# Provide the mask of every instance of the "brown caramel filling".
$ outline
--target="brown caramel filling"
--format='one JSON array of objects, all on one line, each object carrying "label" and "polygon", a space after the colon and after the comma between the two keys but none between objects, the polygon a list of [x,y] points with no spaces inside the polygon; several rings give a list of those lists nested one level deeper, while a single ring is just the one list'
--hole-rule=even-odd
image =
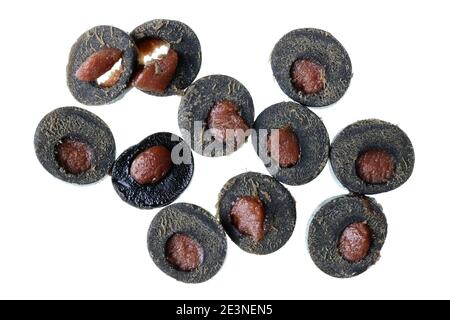
[{"label": "brown caramel filling", "polygon": [[236,105],[230,101],[222,101],[215,104],[215,105],[210,112],[207,121],[207,125],[215,139],[220,142],[233,143],[238,146],[242,145],[245,141],[249,127],[245,121],[240,115]]},{"label": "brown caramel filling", "polygon": [[358,176],[365,182],[371,184],[380,184],[385,183],[394,175],[395,167],[395,161],[393,156],[389,153],[383,150],[377,149],[372,149],[360,154],[356,161],[356,168]]},{"label": "brown caramel filling", "polygon": [[[133,86],[143,91],[163,93],[171,83],[176,71],[179,60],[178,53],[174,50],[169,48],[169,44],[163,40],[157,39],[148,39],[138,43],[139,60],[140,68],[135,75],[133,81]],[[166,53],[157,53],[166,47],[167,51]]]},{"label": "brown caramel filling", "polygon": [[255,242],[260,242],[264,237],[265,232],[264,227],[265,213],[263,204],[259,198],[255,197],[248,196],[244,196],[237,201],[233,206],[231,212],[231,219],[232,223],[242,234],[247,235],[252,237]]},{"label": "brown caramel filling", "polygon": [[[79,80],[88,82],[97,81],[100,86],[107,88],[114,86],[119,80],[123,72],[123,68],[120,62],[123,54],[119,49],[111,48],[105,48],[96,52],[86,59],[76,72],[75,76]],[[113,68],[118,64],[117,68]]]},{"label": "brown caramel filling", "polygon": [[301,149],[298,138],[293,130],[289,127],[285,127],[277,130],[277,132],[271,134],[268,138],[267,145],[267,149],[270,155],[274,160],[278,162],[280,167],[285,168],[291,167],[297,164],[301,157]]},{"label": "brown caramel filling", "polygon": [[325,72],[324,68],[320,65],[312,61],[308,60],[298,60],[294,62],[291,71],[291,78],[295,88],[305,94],[314,94],[318,93],[324,89],[326,80],[325,77]]},{"label": "brown caramel filling", "polygon": [[202,264],[203,260],[203,248],[196,240],[189,236],[184,234],[175,234],[168,240],[165,247],[165,251],[166,259],[174,266],[179,270],[183,271],[188,272],[193,270]]},{"label": "brown caramel filling", "polygon": [[130,174],[135,181],[142,185],[156,183],[162,180],[168,173],[172,167],[171,152],[164,146],[155,146],[147,149],[138,154],[131,164],[130,170]]},{"label": "brown caramel filling", "polygon": [[339,250],[342,256],[348,261],[353,263],[358,262],[364,259],[367,255],[369,251],[372,241],[371,232],[367,224],[367,223],[362,222],[360,223],[354,223],[346,227],[342,233],[339,240]]},{"label": "brown caramel filling", "polygon": [[71,139],[65,139],[57,145],[56,150],[56,157],[58,162],[61,167],[65,172],[70,174],[77,175],[83,173],[87,171],[91,168],[92,164],[92,160],[93,154],[92,150],[88,144],[77,140]]}]

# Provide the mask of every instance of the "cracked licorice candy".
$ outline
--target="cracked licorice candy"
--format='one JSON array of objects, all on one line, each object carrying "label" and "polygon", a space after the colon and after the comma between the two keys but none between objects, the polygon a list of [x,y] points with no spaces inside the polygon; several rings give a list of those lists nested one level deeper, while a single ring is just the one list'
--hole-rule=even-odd
[{"label": "cracked licorice candy", "polygon": [[176,200],[184,191],[188,186],[192,178],[194,170],[194,160],[189,146],[179,137],[171,133],[163,132],[151,135],[136,145],[131,147],[122,153],[114,163],[112,171],[112,181],[114,188],[122,200],[133,206],[142,209],[150,209],[165,206]]},{"label": "cracked licorice candy", "polygon": [[308,28],[294,30],[283,36],[274,47],[271,56],[271,63],[273,74],[283,92],[295,101],[310,107],[320,107],[327,106],[336,102],[343,96],[349,86],[352,75],[352,68],[350,59],[345,49],[330,33],[317,29]]},{"label": "cracked licorice candy", "polygon": [[329,137],[325,126],[320,118],[314,113],[307,108],[299,104],[291,102],[284,102],[273,105],[266,109],[255,119],[252,143],[256,151],[270,173],[279,181],[291,185],[300,185],[308,183],[318,176],[325,166],[328,160],[329,150]]},{"label": "cracked licorice candy", "polygon": [[170,20],[157,19],[144,23],[132,31],[131,36],[135,42],[138,50],[138,67],[133,78],[133,86],[149,94],[159,96],[168,96],[182,93],[195,79],[200,69],[202,58],[200,42],[192,29],[182,22]]},{"label": "cracked licorice candy", "polygon": [[162,209],[153,220],[148,231],[148,249],[151,257],[159,269],[176,280],[188,283],[201,283],[210,279],[219,271],[223,264],[226,256],[227,248],[226,236],[222,227],[209,212],[195,205],[186,203],[177,203]]},{"label": "cracked licorice candy", "polygon": [[261,255],[273,253],[285,245],[292,235],[296,221],[296,204],[294,199],[286,188],[272,177],[258,173],[248,172],[237,176],[229,180],[220,192],[217,208],[220,221],[231,240],[243,250],[252,253]]},{"label": "cracked licorice candy", "polygon": [[407,135],[398,127],[385,121],[371,119],[356,122],[343,129],[332,142],[330,156],[332,168],[338,180],[350,191],[362,194],[376,194],[394,190],[406,182],[412,174],[415,160],[414,150],[411,142]]},{"label": "cracked licorice candy", "polygon": [[191,148],[196,152],[204,156],[217,157],[231,154],[245,143],[250,133],[249,129],[252,127],[254,119],[254,109],[252,97],[246,88],[238,81],[228,76],[222,75],[210,75],[198,80],[190,86],[187,90],[181,101],[178,114],[178,121],[180,129],[185,140],[190,141]]},{"label": "cracked licorice candy", "polygon": [[317,211],[313,216],[309,226],[308,235],[308,248],[311,257],[316,266],[328,275],[339,278],[349,278],[360,274],[364,272],[379,260],[381,251],[387,235],[387,222],[381,206],[372,198],[356,195],[346,195],[327,200]]},{"label": "cracked licorice candy", "polygon": [[54,176],[64,181],[77,184],[90,184],[98,181],[104,177],[110,171],[115,159],[115,143],[114,138],[108,126],[99,117],[88,111],[80,108],[72,107],[63,107],[55,110],[46,115],[40,122],[36,130],[34,140],[35,151],[38,159],[45,169]]},{"label": "cracked licorice candy", "polygon": [[87,31],[76,41],[71,50],[67,67],[67,81],[69,89],[76,100],[85,105],[99,105],[108,104],[116,101],[127,91],[137,60],[137,53],[135,45],[131,37],[125,32],[117,28],[110,26],[97,26]]}]

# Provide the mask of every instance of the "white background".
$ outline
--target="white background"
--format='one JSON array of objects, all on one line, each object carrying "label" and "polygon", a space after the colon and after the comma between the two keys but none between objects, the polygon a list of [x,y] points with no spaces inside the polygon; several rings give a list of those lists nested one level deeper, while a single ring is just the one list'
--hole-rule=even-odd
[{"label": "white background", "polygon": [[[448,144],[449,86],[449,9],[445,1],[353,1],[160,1],[11,1],[3,3],[1,11],[0,137],[1,141],[0,172],[0,298],[81,298],[194,299],[217,298],[247,299],[352,298],[449,298],[450,276],[448,182],[449,148]],[[70,47],[80,34],[94,25],[111,24],[128,31],[153,18],[168,18],[183,21],[193,28],[202,43],[203,63],[199,77],[219,72],[239,79],[253,95],[256,114],[272,104],[288,100],[273,79],[269,62],[271,49],[281,36],[295,28],[314,27],[329,31],[345,46],[352,60],[354,76],[345,97],[332,107],[314,110],[324,121],[332,138],[345,126],[359,119],[379,118],[399,125],[411,137],[416,153],[416,166],[412,177],[404,186],[392,192],[376,196],[388,218],[389,232],[380,262],[361,276],[345,280],[332,279],[315,267],[307,252],[305,242],[307,222],[317,205],[327,198],[347,192],[335,181],[328,166],[316,180],[305,186],[288,188],[297,200],[298,220],[294,234],[285,247],[270,256],[254,256],[243,252],[230,241],[227,258],[222,270],[211,280],[201,285],[186,285],[166,276],[152,262],[146,249],[146,231],[156,211],[140,211],[121,201],[113,189],[109,177],[93,186],[77,187],[55,179],[42,168],[34,154],[33,139],[35,128],[42,117],[55,108],[68,105],[81,106],[72,97],[65,84],[65,69]],[[178,97],[158,98],[133,90],[117,104],[86,108],[106,120],[115,136],[118,154],[150,134],[160,131],[179,133],[177,122]],[[248,170],[267,172],[248,142],[244,148],[227,158],[209,159],[195,155],[196,169],[192,183],[178,201],[195,203],[214,213],[218,193],[228,178]]]}]

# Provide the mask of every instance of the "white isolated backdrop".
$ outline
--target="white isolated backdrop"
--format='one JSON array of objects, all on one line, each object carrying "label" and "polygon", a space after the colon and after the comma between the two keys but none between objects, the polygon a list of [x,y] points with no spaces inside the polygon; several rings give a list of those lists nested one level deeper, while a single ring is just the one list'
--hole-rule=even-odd
[{"label": "white isolated backdrop", "polygon": [[[246,299],[449,298],[450,270],[448,227],[450,223],[450,212],[447,204],[449,175],[446,162],[449,158],[448,137],[449,31],[448,4],[444,1],[233,1],[12,1],[3,3],[0,15],[2,50],[0,120],[1,157],[0,214],[0,298],[175,299]],[[158,210],[140,211],[122,202],[112,188],[110,177],[93,186],[78,187],[56,180],[42,168],[34,154],[33,139],[35,128],[42,117],[55,108],[69,105],[82,106],[72,98],[65,84],[65,69],[70,48],[79,35],[94,25],[110,24],[129,31],[141,23],[156,18],[167,18],[183,21],[193,28],[202,43],[203,63],[199,76],[220,73],[235,77],[247,87],[253,96],[256,114],[274,103],[290,100],[280,90],[272,76],[269,59],[272,48],[281,36],[295,28],[314,27],[329,31],[345,46],[352,60],[354,76],[347,94],[335,106],[314,110],[323,120],[332,138],[345,126],[359,119],[380,118],[399,125],[411,137],[416,153],[416,166],[412,177],[403,187],[389,193],[375,196],[384,208],[389,224],[388,237],[379,263],[360,276],[345,280],[331,278],[315,267],[308,254],[305,241],[307,223],[316,207],[326,199],[346,192],[335,180],[328,166],[316,180],[304,186],[288,187],[297,201],[298,219],[294,234],[284,248],[269,256],[254,256],[243,252],[230,241],[227,258],[221,271],[210,281],[195,286],[179,283],[163,274],[152,262],[146,249],[146,233],[151,220]],[[150,134],[160,131],[179,133],[177,122],[178,97],[162,98],[152,97],[134,90],[114,105],[86,107],[106,121],[115,135],[118,154]],[[267,172],[248,142],[241,150],[226,158],[210,159],[195,155],[196,169],[191,185],[178,201],[197,204],[214,213],[218,192],[228,179],[247,170]]]}]

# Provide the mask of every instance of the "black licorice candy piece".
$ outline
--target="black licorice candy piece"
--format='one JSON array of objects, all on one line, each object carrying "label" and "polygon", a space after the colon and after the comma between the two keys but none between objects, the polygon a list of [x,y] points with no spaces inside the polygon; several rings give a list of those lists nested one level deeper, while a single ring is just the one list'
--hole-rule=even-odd
[{"label": "black licorice candy piece", "polygon": [[178,203],[169,206],[161,210],[155,217],[152,222],[148,231],[147,241],[149,253],[155,264],[165,273],[175,279],[187,283],[199,283],[204,282],[215,276],[222,266],[226,257],[227,247],[226,235],[222,227],[209,212],[193,204],[182,203]]},{"label": "black licorice candy piece", "polygon": [[[67,67],[67,81],[69,89],[76,100],[85,105],[100,105],[112,103],[119,99],[126,92],[137,61],[137,53],[135,45],[131,37],[125,32],[112,26],[97,26],[87,31],[76,41],[71,50]],[[91,70],[90,75],[95,74],[95,68],[103,69],[102,66],[108,65],[111,59],[115,59],[113,62],[121,61],[121,65],[114,77],[116,78],[111,85],[105,86],[100,84],[92,78],[80,76],[80,67],[86,67],[87,62]],[[109,55],[97,56],[96,61],[88,61],[93,55],[101,53],[105,49],[118,50],[120,54],[114,58]],[[113,65],[109,64],[108,70]],[[84,70],[83,74],[89,71]]]},{"label": "black licorice candy piece", "polygon": [[[248,172],[239,175],[229,180],[222,189],[220,193],[217,205],[217,214],[226,232],[233,242],[237,244],[244,251],[255,254],[262,255],[273,253],[285,245],[290,238],[295,227],[296,219],[296,204],[294,199],[290,193],[285,187],[272,177],[258,173]],[[242,233],[239,229],[240,225],[233,219],[232,214],[236,209],[236,205],[245,198],[250,199],[254,199],[262,204],[264,214],[262,223],[263,229],[263,233],[258,241],[249,234]],[[249,214],[247,217],[241,217],[247,221],[254,219]],[[248,211],[243,213],[247,215]]]},{"label": "black licorice candy piece", "polygon": [[144,41],[152,39],[161,40],[168,44],[178,55],[178,61],[175,72],[170,83],[164,92],[148,91],[143,91],[149,94],[157,96],[168,96],[180,94],[194,81],[198,74],[202,63],[202,57],[201,46],[199,40],[194,32],[190,27],[183,23],[178,21],[161,19],[152,20],[141,25],[136,28],[131,32],[131,36],[137,45]]},{"label": "black licorice candy piece", "polygon": [[[191,151],[188,145],[179,137],[171,133],[161,132],[149,136],[138,144],[129,148],[120,155],[114,163],[112,171],[112,181],[114,188],[122,200],[133,206],[142,209],[152,209],[168,205],[177,199],[185,190],[188,186],[192,178],[194,170],[194,159]],[[155,147],[165,149],[168,156],[159,151],[152,152]],[[165,172],[149,172],[153,167]],[[165,158],[169,163],[164,163]]]},{"label": "black licorice candy piece", "polygon": [[72,107],[63,107],[55,110],[46,115],[40,122],[36,130],[34,140],[35,151],[38,159],[45,169],[54,176],[64,181],[76,184],[90,184],[98,181],[104,177],[110,171],[115,159],[115,140],[108,126],[99,117],[88,111],[80,108]]},{"label": "black licorice candy piece", "polygon": [[349,86],[352,75],[352,68],[350,59],[344,47],[330,33],[318,29],[306,28],[291,31],[282,37],[275,46],[271,55],[271,64],[274,76],[283,92],[295,101],[310,107],[321,107],[330,105],[338,101],[344,94]]},{"label": "black licorice candy piece", "polygon": [[375,119],[357,121],[344,129],[336,136],[331,145],[330,158],[333,171],[339,181],[350,191],[362,194],[374,194],[386,192],[396,189],[407,181],[412,173],[415,160],[414,150],[411,142],[407,135],[398,127],[387,122]]},{"label": "black licorice candy piece", "polygon": [[[360,274],[364,272],[379,260],[381,250],[387,235],[387,222],[381,206],[372,198],[356,195],[346,195],[330,199],[320,206],[310,221],[308,233],[308,248],[311,257],[316,266],[328,275],[339,278],[349,278]],[[367,229],[367,234],[362,230],[355,229],[349,234],[345,233],[355,226]],[[370,240],[366,243],[361,241]],[[348,258],[356,258],[351,260]]]},{"label": "black licorice candy piece", "polygon": [[[300,185],[305,184],[311,181],[319,175],[325,166],[328,160],[330,142],[327,130],[321,119],[314,113],[307,108],[299,104],[291,102],[283,102],[271,106],[264,110],[255,120],[252,141],[255,149],[271,175],[281,182],[290,185]],[[276,136],[274,129],[291,131],[293,143],[298,144],[297,150],[286,150],[295,148],[289,145],[290,141],[283,140],[286,135],[279,132],[277,141],[279,146],[278,157],[272,155],[271,149],[277,147],[268,144],[269,139]],[[298,156],[286,166],[282,160],[292,155],[282,153],[297,152]]]},{"label": "black licorice candy piece", "polygon": [[[254,119],[254,109],[252,97],[246,88],[238,81],[231,77],[223,75],[209,75],[198,80],[187,89],[181,101],[178,114],[178,121],[180,129],[185,140],[190,141],[192,150],[204,156],[213,157],[217,157],[231,154],[239,148],[246,141],[247,135],[247,130],[252,127]],[[214,133],[214,128],[210,128],[211,122],[233,131],[234,128],[230,128],[226,126],[232,124],[236,126],[236,131],[237,137],[232,141],[225,139],[219,140]],[[218,115],[218,118],[222,118],[222,123],[217,123],[221,121],[210,121],[213,113]],[[237,130],[242,128],[242,132]]]}]

